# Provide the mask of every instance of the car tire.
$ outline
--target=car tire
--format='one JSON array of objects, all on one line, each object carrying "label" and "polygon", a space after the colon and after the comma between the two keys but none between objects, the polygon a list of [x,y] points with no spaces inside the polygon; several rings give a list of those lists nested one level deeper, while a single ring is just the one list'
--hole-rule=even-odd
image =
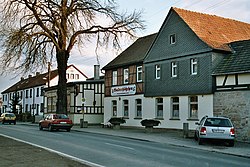
[{"label": "car tire", "polygon": [[16,121],[14,121],[14,125],[16,125]]},{"label": "car tire", "polygon": [[198,139],[198,144],[201,145],[202,145],[204,141],[203,142],[203,138],[202,140],[199,136]]},{"label": "car tire", "polygon": [[230,140],[229,143],[229,147],[233,147],[234,145],[234,140]]},{"label": "car tire", "polygon": [[194,138],[196,142],[198,139],[197,132],[195,131]]},{"label": "car tire", "polygon": [[48,129],[51,133],[52,131],[53,130],[51,125],[50,126],[49,124]]},{"label": "car tire", "polygon": [[71,129],[69,129],[71,128],[67,129],[67,132],[70,132]]},{"label": "car tire", "polygon": [[39,130],[43,130],[43,128],[41,124],[39,124]]}]

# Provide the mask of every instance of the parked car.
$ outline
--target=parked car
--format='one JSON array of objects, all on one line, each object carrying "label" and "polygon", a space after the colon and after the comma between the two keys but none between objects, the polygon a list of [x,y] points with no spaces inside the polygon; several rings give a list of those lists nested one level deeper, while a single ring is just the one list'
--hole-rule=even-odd
[{"label": "parked car", "polygon": [[71,129],[73,125],[73,123],[71,119],[69,119],[69,117],[67,115],[63,114],[50,114],[48,115],[44,118],[44,120],[39,121],[39,129],[42,130],[44,129],[42,128],[48,128],[49,131],[63,129],[67,130],[69,132]]},{"label": "parked car", "polygon": [[227,142],[229,146],[234,146],[235,136],[235,129],[230,119],[225,117],[212,117],[204,116],[199,123],[197,122],[196,121],[196,125],[198,125],[195,132],[195,139],[198,140],[198,144],[200,145],[207,140],[220,140],[224,142]]},{"label": "parked car", "polygon": [[0,118],[0,122],[2,122],[2,124],[7,123],[11,124],[12,122],[15,126],[16,122],[16,118],[15,114],[11,113],[3,113]]}]

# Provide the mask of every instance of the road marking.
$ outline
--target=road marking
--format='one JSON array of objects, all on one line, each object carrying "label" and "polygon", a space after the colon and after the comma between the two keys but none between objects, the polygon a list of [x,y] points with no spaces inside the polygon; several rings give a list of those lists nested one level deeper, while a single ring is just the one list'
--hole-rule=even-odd
[{"label": "road marking", "polygon": [[133,148],[120,145],[118,145],[110,143],[105,143],[105,144],[113,146],[127,149],[134,150],[136,149]]},{"label": "road marking", "polygon": [[89,166],[92,167],[105,167],[105,166],[90,162],[76,157],[60,152],[49,148],[45,147],[32,143],[19,139],[6,135],[2,134],[0,134],[0,136],[6,137],[17,141],[31,145],[37,147],[41,148],[50,152],[55,153],[64,157],[69,158],[73,160]]}]

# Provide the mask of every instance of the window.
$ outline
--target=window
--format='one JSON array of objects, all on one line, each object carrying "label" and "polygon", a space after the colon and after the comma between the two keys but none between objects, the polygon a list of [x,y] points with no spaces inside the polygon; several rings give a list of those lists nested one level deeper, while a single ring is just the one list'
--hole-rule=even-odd
[{"label": "window", "polygon": [[56,108],[56,104],[57,100],[56,97],[48,97],[47,100],[47,107],[48,113],[53,112],[55,112]]},{"label": "window", "polygon": [[189,99],[189,116],[192,120],[192,118],[197,119],[198,117],[198,97],[196,96],[190,96]]},{"label": "window", "polygon": [[79,79],[79,74],[75,74],[75,79]]},{"label": "window", "polygon": [[156,118],[163,118],[163,98],[156,98]]},{"label": "window", "polygon": [[176,43],[176,35],[175,34],[171,34],[170,37],[170,43],[171,45]]},{"label": "window", "polygon": [[124,76],[123,74],[124,80],[124,84],[128,84],[129,82],[129,71],[127,67],[125,70],[124,68]]},{"label": "window", "polygon": [[118,101],[114,100],[112,102],[112,116],[117,116],[117,102]]},{"label": "window", "polygon": [[70,79],[74,79],[74,74],[70,74]]},{"label": "window", "polygon": [[155,65],[155,79],[160,79],[160,65]]},{"label": "window", "polygon": [[137,69],[137,82],[142,82],[142,66],[138,66]]},{"label": "window", "polygon": [[117,71],[113,71],[112,80],[112,85],[117,85]]},{"label": "window", "polygon": [[66,79],[69,79],[69,73],[66,73]]},{"label": "window", "polygon": [[44,94],[44,87],[41,87],[40,92],[41,90],[40,95],[43,96]]},{"label": "window", "polygon": [[30,98],[32,98],[32,89],[30,89]]},{"label": "window", "polygon": [[195,58],[193,59],[191,59],[191,75],[197,75],[198,66],[197,63],[197,59]]},{"label": "window", "polygon": [[123,100],[123,113],[124,117],[128,117],[129,115],[129,107],[128,102],[129,104],[128,100]]},{"label": "window", "polygon": [[142,100],[140,99],[136,99],[136,103],[135,101],[136,107],[136,117],[138,118],[142,118]]},{"label": "window", "polygon": [[172,62],[171,65],[171,76],[173,77],[177,77],[177,62]]},{"label": "window", "polygon": [[39,97],[39,88],[37,88],[36,95],[36,97]]},{"label": "window", "polygon": [[179,118],[179,97],[173,97],[171,98],[172,106],[172,118]]}]

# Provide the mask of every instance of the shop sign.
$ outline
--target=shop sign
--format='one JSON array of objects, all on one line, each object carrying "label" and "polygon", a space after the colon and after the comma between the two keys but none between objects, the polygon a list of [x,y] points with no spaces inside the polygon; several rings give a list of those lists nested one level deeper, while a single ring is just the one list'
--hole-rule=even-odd
[{"label": "shop sign", "polygon": [[132,85],[127,85],[112,87],[111,90],[111,96],[127,95],[132,95],[136,93],[136,85],[134,84]]}]

